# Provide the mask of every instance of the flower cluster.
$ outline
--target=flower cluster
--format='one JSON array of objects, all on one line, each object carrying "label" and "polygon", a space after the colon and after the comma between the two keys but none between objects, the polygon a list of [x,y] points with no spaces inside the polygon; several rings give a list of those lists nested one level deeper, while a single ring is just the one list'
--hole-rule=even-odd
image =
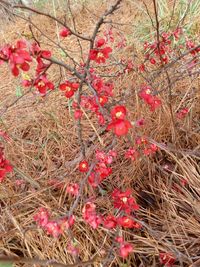
[{"label": "flower cluster", "polygon": [[44,229],[48,234],[56,238],[63,234],[65,230],[69,229],[74,223],[75,219],[73,215],[70,218],[66,217],[60,219],[56,221],[57,220],[50,220],[50,215],[47,209],[42,207],[38,210],[37,214],[34,215],[34,220],[36,221],[37,225]]},{"label": "flower cluster", "polygon": [[4,154],[4,150],[2,146],[0,146],[0,183],[4,181],[6,174],[13,171],[13,168],[8,160],[6,160]]},{"label": "flower cluster", "polygon": [[47,75],[45,72],[48,68],[50,65],[49,63],[45,63],[43,59],[47,59],[51,58],[51,52],[48,50],[42,50],[38,44],[34,42],[30,46],[29,53],[32,57],[36,58],[37,65],[36,68],[36,77],[33,79],[32,79],[27,75],[23,75],[24,79],[22,82],[22,85],[26,87],[34,86],[39,92],[42,96],[45,96],[48,90],[53,90],[54,88],[54,84],[50,81],[48,80]]},{"label": "flower cluster", "polygon": [[94,48],[90,50],[90,56],[89,54],[90,60],[92,60],[99,64],[101,63],[105,63],[106,59],[110,58],[109,57],[109,55],[112,51],[112,48],[108,46],[106,47],[102,47],[106,44],[106,40],[102,38],[100,39],[96,42],[96,44]]},{"label": "flower cluster", "polygon": [[112,196],[114,207],[118,209],[123,210],[125,213],[130,214],[131,212],[139,210],[139,207],[136,202],[134,197],[132,197],[132,191],[133,190],[129,189],[125,191],[124,192],[119,190],[120,189],[116,189],[112,192]]},{"label": "flower cluster", "polygon": [[158,150],[158,148],[155,144],[151,144],[145,137],[137,137],[135,141],[135,145],[134,147],[130,147],[125,153],[125,158],[129,158],[133,161],[134,161],[139,158],[143,155],[147,156],[155,154]]},{"label": "flower cluster", "polygon": [[152,94],[152,90],[150,86],[144,85],[139,93],[140,98],[142,98],[149,106],[151,111],[155,111],[157,108],[161,106],[161,100],[157,97]]},{"label": "flower cluster", "polygon": [[119,136],[126,135],[131,127],[132,127],[131,122],[126,119],[127,111],[125,106],[121,106],[115,106],[111,111],[111,118],[112,120],[107,127],[107,130],[113,130],[116,135]]},{"label": "flower cluster", "polygon": [[68,81],[63,82],[65,83],[60,84],[60,90],[64,92],[64,93],[67,98],[71,98],[77,90],[79,87],[79,83],[72,82]]},{"label": "flower cluster", "polygon": [[126,258],[132,251],[133,253],[133,245],[129,243],[124,241],[123,237],[119,236],[117,237],[115,238],[117,239],[115,239],[119,245],[119,253],[122,258]]},{"label": "flower cluster", "polygon": [[71,195],[73,196],[77,196],[79,192],[79,185],[76,183],[70,183],[66,188],[66,192]]},{"label": "flower cluster", "polygon": [[108,166],[113,162],[113,160],[117,155],[115,151],[111,150],[107,153],[97,150],[96,153],[96,157],[97,163],[93,171],[88,178],[88,180],[89,184],[93,187],[96,187],[105,179],[112,173],[112,168]]},{"label": "flower cluster", "polygon": [[91,202],[87,202],[84,206],[82,210],[83,219],[94,229],[98,228],[98,227],[102,221],[102,220],[101,216],[96,213],[96,206],[95,204]]},{"label": "flower cluster", "polygon": [[20,41],[17,41],[16,45],[7,45],[1,48],[0,51],[0,59],[9,63],[11,70],[11,71],[14,76],[18,76],[19,74],[19,69],[20,69],[25,72],[29,70],[30,68],[29,62],[33,61],[29,53],[26,49],[27,47],[26,42],[22,40],[18,40]]}]

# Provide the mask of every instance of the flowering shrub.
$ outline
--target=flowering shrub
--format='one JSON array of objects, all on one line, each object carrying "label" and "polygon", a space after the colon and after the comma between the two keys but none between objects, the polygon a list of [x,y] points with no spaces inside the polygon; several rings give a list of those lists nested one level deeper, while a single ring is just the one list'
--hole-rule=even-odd
[{"label": "flowering shrub", "polygon": [[[0,64],[7,64],[14,77],[22,76],[22,86],[30,89],[34,88],[43,99],[49,94],[55,92],[58,86],[60,95],[67,99],[69,109],[73,111],[74,122],[77,127],[77,133],[80,150],[80,156],[73,166],[81,178],[79,182],[73,181],[66,184],[57,184],[57,179],[49,181],[49,185],[64,191],[71,203],[70,207],[65,216],[53,218],[52,212],[41,206],[32,217],[36,225],[53,238],[61,238],[66,233],[73,235],[73,225],[79,220],[83,221],[86,227],[91,227],[94,232],[102,228],[113,237],[112,254],[115,249],[120,257],[125,261],[134,251],[135,245],[133,240],[126,240],[124,235],[119,234],[126,230],[132,233],[139,232],[142,239],[142,232],[146,224],[140,213],[141,207],[137,200],[137,195],[131,186],[123,182],[123,187],[116,182],[114,189],[109,184],[109,179],[113,179],[113,170],[116,165],[120,168],[120,158],[135,162],[144,160],[145,164],[160,153],[161,148],[167,149],[167,147],[152,140],[150,136],[145,136],[141,130],[146,127],[146,118],[138,117],[134,123],[132,119],[132,108],[125,99],[120,100],[115,91],[115,78],[123,79],[127,75],[134,73],[145,79],[137,86],[136,97],[140,105],[149,107],[152,118],[156,117],[158,110],[165,109],[165,101],[157,88],[152,83],[150,77],[151,73],[163,72],[168,82],[169,100],[167,104],[171,113],[171,118],[174,128],[176,127],[176,119],[183,120],[191,110],[187,107],[181,108],[175,113],[172,104],[171,82],[167,68],[179,60],[184,60],[184,56],[190,57],[190,62],[185,65],[190,76],[192,70],[199,62],[198,56],[200,49],[192,40],[185,38],[184,45],[180,45],[178,42],[183,34],[183,29],[179,27],[167,32],[161,32],[157,23],[157,33],[151,42],[144,42],[143,62],[134,62],[130,59],[121,59],[117,61],[113,55],[117,49],[121,51],[127,47],[126,39],[119,32],[115,31],[109,26],[104,33],[100,30],[102,25],[106,26],[106,19],[118,9],[122,1],[118,0],[99,19],[94,28],[93,34],[89,37],[78,33],[54,18],[60,27],[59,35],[63,40],[75,37],[80,41],[88,42],[89,46],[87,53],[82,55],[82,60],[77,62],[69,57],[71,61],[69,65],[64,61],[54,58],[53,51],[45,50],[35,37],[35,41],[19,40],[13,44],[2,45],[0,49]],[[99,141],[98,145],[90,150],[83,137],[83,125],[82,121],[85,117],[92,127],[95,137]],[[0,148],[0,183],[4,181],[7,174],[13,170],[9,161],[5,159],[3,147]],[[169,253],[159,252],[160,263],[165,266],[172,266],[177,259]],[[50,78],[49,70],[53,66],[57,66],[66,72],[64,76],[60,75],[58,85]],[[101,210],[97,202],[99,193],[111,199],[112,205],[109,210]],[[67,247],[67,251],[73,256],[77,256],[81,253],[76,243],[70,242]],[[128,145],[121,156],[117,142],[124,142]],[[112,64],[116,66],[117,71],[114,75],[106,69]],[[81,209],[82,217],[76,215],[76,208]],[[108,72],[113,79],[105,79]],[[59,43],[58,47],[67,53]],[[103,72],[99,71],[102,66]],[[91,138],[93,144],[95,139]],[[99,128],[98,132],[96,124]]]}]

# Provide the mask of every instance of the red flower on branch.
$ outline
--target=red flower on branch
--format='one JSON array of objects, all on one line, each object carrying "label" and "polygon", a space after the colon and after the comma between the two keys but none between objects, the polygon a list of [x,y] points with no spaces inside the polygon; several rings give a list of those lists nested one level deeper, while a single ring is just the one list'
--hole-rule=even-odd
[{"label": "red flower on branch", "polygon": [[117,224],[117,219],[112,215],[108,215],[107,217],[103,218],[103,226],[107,229],[111,229],[116,228]]},{"label": "red flower on branch", "polygon": [[126,112],[126,107],[124,106],[115,106],[111,111],[111,116],[112,120],[121,119],[121,120],[125,119],[127,111]]},{"label": "red flower on branch", "polygon": [[92,228],[94,229],[99,228],[97,227],[101,224],[102,220],[101,216],[97,215],[96,212],[96,205],[94,203],[88,202],[84,205],[84,206],[82,210],[83,217],[86,222],[91,225]]},{"label": "red flower on branch", "polygon": [[65,27],[60,31],[59,35],[62,37],[66,37],[70,35],[71,35],[71,33],[69,29]]},{"label": "red flower on branch", "polygon": [[130,253],[133,252],[133,245],[127,242],[123,242],[121,243],[120,244],[119,253],[122,258],[127,258]]},{"label": "red flower on branch", "polygon": [[127,216],[123,216],[118,218],[117,217],[117,221],[118,225],[119,225],[125,228],[131,228],[140,229],[142,227],[140,223],[138,223],[132,219]]},{"label": "red flower on branch", "polygon": [[105,63],[106,59],[110,58],[109,57],[109,55],[112,51],[113,50],[109,47],[104,47],[106,48],[98,49],[100,48],[92,49],[90,51],[90,55],[89,53],[90,60],[92,60],[99,64],[101,63]]},{"label": "red flower on branch", "polygon": [[35,81],[34,85],[42,95],[46,95],[48,89],[49,90],[53,90],[54,88],[54,87],[53,83],[48,80],[46,74],[43,75],[42,75]]},{"label": "red flower on branch", "polygon": [[131,189],[127,189],[127,190],[123,192],[118,189],[115,189],[112,193],[111,195],[114,202],[114,207],[118,209],[123,210],[127,213],[129,214],[133,211],[135,211],[139,210],[139,207],[136,202],[135,198],[131,196],[132,192]]},{"label": "red flower on branch", "polygon": [[119,136],[126,135],[128,133],[129,129],[130,128],[132,127],[131,123],[127,120],[118,119],[113,121],[107,126],[107,130],[113,130],[116,135]]},{"label": "red flower on branch", "polygon": [[0,183],[3,182],[4,178],[5,178],[6,174],[13,171],[13,168],[8,160],[5,159],[3,149],[4,148],[0,147]]},{"label": "red flower on branch", "polygon": [[60,84],[60,90],[65,92],[65,96],[68,98],[71,98],[72,97],[79,87],[79,83],[76,83],[67,81],[64,83]]},{"label": "red flower on branch", "polygon": [[72,183],[74,184],[69,184],[66,189],[66,192],[72,195],[73,196],[77,196],[79,191],[79,185],[76,183]]},{"label": "red flower on branch", "polygon": [[35,220],[39,226],[43,227],[47,226],[46,225],[49,221],[50,214],[49,213],[47,209],[42,207],[42,208],[39,209],[36,215],[34,215],[33,220],[34,218],[34,222]]},{"label": "red flower on branch", "polygon": [[84,160],[80,162],[79,165],[79,171],[82,172],[87,172],[89,169],[89,165],[87,161],[85,160]]},{"label": "red flower on branch", "polygon": [[49,221],[45,226],[45,231],[46,229],[47,233],[56,238],[60,236],[62,233],[62,231],[59,223],[55,221]]}]

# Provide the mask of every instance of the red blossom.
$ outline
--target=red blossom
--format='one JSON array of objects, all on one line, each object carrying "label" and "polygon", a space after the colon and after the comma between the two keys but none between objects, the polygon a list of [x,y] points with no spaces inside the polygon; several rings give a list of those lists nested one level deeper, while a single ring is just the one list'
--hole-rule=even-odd
[{"label": "red blossom", "polygon": [[184,108],[180,110],[176,115],[178,119],[184,119],[185,118],[189,111],[189,109],[188,108]]},{"label": "red blossom", "polygon": [[45,231],[46,229],[47,233],[56,238],[60,236],[62,233],[62,231],[59,223],[55,221],[49,221],[45,226]]},{"label": "red blossom", "polygon": [[138,151],[134,148],[129,148],[125,153],[125,158],[129,158],[134,161],[135,160],[139,157],[139,155]]},{"label": "red blossom", "polygon": [[124,106],[115,106],[111,111],[111,116],[112,120],[121,119],[121,120],[125,119],[127,111],[126,112],[126,107]]},{"label": "red blossom", "polygon": [[127,242],[122,242],[124,243],[120,243],[119,253],[121,257],[125,258],[129,256],[128,255],[132,252],[133,252],[133,245]]},{"label": "red blossom", "polygon": [[79,185],[76,183],[71,183],[73,184],[69,184],[66,189],[66,192],[72,195],[73,196],[77,196],[79,191]]},{"label": "red blossom", "polygon": [[176,259],[172,253],[165,252],[161,252],[159,255],[160,260],[161,264],[162,264],[167,267],[173,266],[174,262],[175,264]]},{"label": "red blossom", "polygon": [[49,90],[53,90],[54,88],[54,87],[53,83],[48,80],[46,74],[42,75],[34,82],[34,85],[42,95],[46,95],[48,89]]},{"label": "red blossom", "polygon": [[81,118],[83,114],[83,113],[80,109],[76,109],[78,110],[75,110],[74,114],[74,118],[77,120]]},{"label": "red blossom", "polygon": [[111,229],[116,228],[117,224],[117,219],[112,215],[108,215],[107,217],[103,218],[103,226],[108,229]]},{"label": "red blossom", "polygon": [[69,29],[65,27],[60,31],[59,35],[62,37],[66,37],[70,35],[71,33]]},{"label": "red blossom", "polygon": [[8,173],[13,171],[13,168],[8,160],[6,160],[4,154],[3,149],[4,148],[0,147],[0,183],[3,182],[6,175]]},{"label": "red blossom", "polygon": [[108,97],[104,95],[103,95],[99,97],[99,102],[101,106],[104,106],[108,101]]},{"label": "red blossom", "polygon": [[84,160],[80,162],[79,165],[79,171],[82,172],[87,172],[89,169],[89,165],[87,161],[85,160]]},{"label": "red blossom", "polygon": [[127,213],[129,214],[133,211],[137,211],[139,208],[139,207],[136,202],[135,198],[131,196],[132,192],[131,189],[128,189],[125,191],[124,192],[119,190],[120,189],[115,189],[112,193],[111,195],[114,202],[114,207],[118,209],[123,210]]},{"label": "red blossom", "polygon": [[34,215],[33,219],[36,221],[39,226],[44,227],[46,226],[49,220],[50,215],[47,209],[42,207],[42,208],[39,209],[36,215]]},{"label": "red blossom", "polygon": [[130,128],[132,127],[131,123],[127,120],[118,119],[118,120],[113,121],[107,126],[107,130],[114,130],[114,133],[118,136],[126,135],[128,133],[129,129]]},{"label": "red blossom", "polygon": [[139,92],[139,96],[150,106],[151,111],[156,111],[154,110],[161,106],[161,100],[157,97],[152,95],[152,89],[148,86],[144,86],[144,88]]},{"label": "red blossom", "polygon": [[142,64],[139,66],[139,71],[142,72],[146,71],[145,70],[145,66],[146,65]]},{"label": "red blossom", "polygon": [[139,223],[138,223],[132,219],[127,216],[124,216],[117,218],[117,224],[125,228],[132,228],[139,229],[141,228],[141,224]]},{"label": "red blossom", "polygon": [[112,51],[113,50],[109,47],[104,47],[106,48],[98,49],[100,48],[92,49],[90,51],[90,60],[92,60],[99,64],[101,63],[105,63],[106,59],[110,58],[109,57],[109,55]]},{"label": "red blossom", "polygon": [[67,81],[64,83],[60,84],[60,90],[65,92],[65,96],[68,98],[71,98],[72,97],[79,87],[79,83],[76,83]]},{"label": "red blossom", "polygon": [[106,40],[103,38],[101,38],[97,40],[96,43],[96,47],[98,47],[98,48],[102,46],[106,43]]},{"label": "red blossom", "polygon": [[15,76],[18,76],[19,74],[19,69],[20,69],[26,72],[27,71],[30,69],[29,61],[30,63],[32,60],[32,59],[29,52],[26,49],[26,42],[22,40],[18,40],[20,41],[17,41],[16,45],[10,46],[11,45],[6,45],[6,46],[0,49],[0,57],[4,60],[9,62],[12,74]]},{"label": "red blossom", "polygon": [[95,204],[91,202],[87,202],[84,206],[82,210],[83,217],[86,222],[91,225],[92,228],[94,229],[99,228],[97,227],[101,224],[102,220],[101,216],[97,215],[96,212],[96,206]]}]

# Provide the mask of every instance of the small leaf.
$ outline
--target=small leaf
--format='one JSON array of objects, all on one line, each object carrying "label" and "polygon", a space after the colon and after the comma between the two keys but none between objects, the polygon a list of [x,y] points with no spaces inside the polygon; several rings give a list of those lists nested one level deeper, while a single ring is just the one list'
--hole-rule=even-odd
[{"label": "small leaf", "polygon": [[[18,86],[16,88],[16,95],[17,97],[21,97],[22,95],[22,87]],[[1,266],[0,265],[0,267],[1,267]]]}]

